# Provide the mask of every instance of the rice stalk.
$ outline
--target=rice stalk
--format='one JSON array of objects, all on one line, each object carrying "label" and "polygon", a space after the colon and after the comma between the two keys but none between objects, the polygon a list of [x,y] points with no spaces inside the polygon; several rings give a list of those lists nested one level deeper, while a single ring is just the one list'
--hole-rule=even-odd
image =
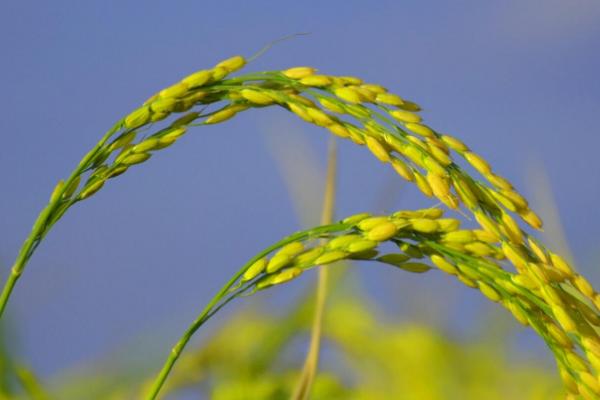
[{"label": "rice stalk", "polygon": [[[324,75],[309,67],[252,73],[235,77],[228,76],[246,65],[244,57],[236,56],[218,63],[213,68],[196,72],[160,91],[113,126],[81,161],[67,179],[58,183],[24,243],[0,295],[0,317],[14,287],[36,249],[54,225],[70,207],[97,194],[108,181],[149,160],[154,154],[176,142],[190,127],[221,123],[248,109],[276,106],[286,109],[305,121],[324,128],[334,135],[366,147],[380,161],[391,166],[404,179],[415,184],[425,196],[436,198],[449,209],[463,209],[474,216],[481,229],[459,230],[459,220],[440,218],[441,209],[397,213],[387,216],[359,216],[292,235],[259,253],[234,276],[212,300],[176,345],[148,394],[148,398],[155,398],[176,360],[195,331],[230,300],[290,281],[311,267],[345,259],[361,259],[386,263],[411,272],[425,272],[432,267],[418,260],[428,257],[435,266],[508,309],[519,322],[530,326],[545,340],[555,357],[566,388],[571,396],[600,397],[600,341],[598,337],[600,297],[586,278],[575,272],[563,258],[548,249],[523,229],[515,217],[536,230],[542,229],[542,221],[524,198],[507,179],[496,173],[488,162],[456,137],[438,132],[423,122],[419,105],[390,92],[383,86],[364,82],[358,77]],[[401,252],[381,255],[376,250],[383,241],[395,243]],[[502,267],[499,260],[507,259],[514,268],[511,272]],[[324,246],[309,242],[318,239],[328,240]],[[477,174],[468,174],[461,164],[473,170]]]},{"label": "rice stalk", "polygon": [[[335,224],[322,226],[317,230],[299,232],[293,241],[288,240],[267,252],[262,252],[260,258],[255,258],[238,273],[241,277],[240,281],[226,290],[232,294],[226,301],[238,296],[251,294],[290,281],[313,267],[342,260],[357,260],[384,263],[412,273],[423,273],[435,267],[446,273],[454,276],[465,285],[477,289],[487,298],[504,306],[520,322],[536,330],[554,353],[562,369],[571,376],[582,377],[589,373],[580,369],[587,365],[580,356],[570,336],[561,329],[560,320],[554,321],[556,311],[548,301],[547,293],[530,281],[519,279],[519,274],[508,271],[500,264],[506,257],[502,250],[500,241],[482,233],[479,229],[472,230],[460,229],[460,221],[443,217],[441,209],[426,209],[414,211],[400,211],[390,215],[372,215],[365,213],[347,218]],[[387,253],[380,250],[384,243],[392,243],[398,248],[397,252]],[[589,377],[581,386],[585,391],[590,381]],[[573,297],[572,304],[578,304]]]},{"label": "rice stalk", "polygon": [[[307,400],[309,397],[318,366],[319,360],[322,324],[328,288],[329,272],[328,268],[320,267],[318,271],[316,293],[315,308],[309,348],[300,377],[292,398],[296,400]],[[331,137],[329,141],[328,160],[327,173],[323,204],[323,210],[321,218],[321,224],[329,224],[333,222],[334,207],[335,199],[335,187],[337,163],[335,138]]]}]

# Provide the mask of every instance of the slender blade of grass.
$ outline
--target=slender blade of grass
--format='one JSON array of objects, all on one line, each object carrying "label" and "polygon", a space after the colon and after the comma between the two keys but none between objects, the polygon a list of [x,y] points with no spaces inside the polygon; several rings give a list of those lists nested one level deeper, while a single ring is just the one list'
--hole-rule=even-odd
[{"label": "slender blade of grass", "polygon": [[[311,338],[309,348],[301,375],[293,395],[291,399],[298,400],[307,400],[317,371],[321,344],[321,336],[323,316],[327,294],[329,271],[327,267],[319,267],[317,279],[315,312],[311,332]],[[331,223],[333,219],[335,198],[335,185],[337,169],[337,148],[335,139],[331,137],[329,143],[327,173],[323,203],[323,209],[321,219],[321,224],[327,224]]]}]

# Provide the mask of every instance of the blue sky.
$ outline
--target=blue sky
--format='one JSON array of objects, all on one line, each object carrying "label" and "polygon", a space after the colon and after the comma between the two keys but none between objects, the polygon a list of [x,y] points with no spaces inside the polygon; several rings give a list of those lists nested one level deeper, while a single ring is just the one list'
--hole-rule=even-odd
[{"label": "blue sky", "polygon": [[[162,1],[53,2],[4,2],[0,3],[1,95],[0,204],[0,275],[5,275],[34,219],[58,179],[63,178],[110,125],[157,90],[186,74],[238,53],[249,56],[273,39],[296,32],[311,34],[281,43],[247,67],[251,71],[311,64],[325,73],[361,76],[422,104],[426,120],[437,129],[461,137],[528,195],[534,205],[548,203],[532,188],[545,170],[568,239],[579,266],[599,285],[597,244],[600,233],[600,165],[596,162],[600,142],[597,118],[600,113],[600,3],[594,0],[429,1],[233,2]],[[96,196],[70,211],[39,249],[15,291],[8,313],[24,357],[44,376],[85,363],[147,331],[157,333],[159,358],[227,277],[257,251],[301,226],[273,153],[304,139],[316,163],[324,164],[326,135],[277,110],[263,110],[245,114],[225,124],[196,130],[172,148],[108,185]],[[413,188],[405,188],[363,150],[346,143],[340,144],[339,214],[427,205]],[[436,278],[411,277],[380,268],[362,275],[368,288],[399,318],[407,317],[408,296],[398,295],[398,288],[437,288]],[[307,190],[318,201],[318,180],[309,180]],[[454,311],[463,322],[479,312]],[[455,290],[471,302],[477,295]],[[384,188],[398,182],[398,193]],[[309,285],[310,277],[305,278],[295,286]]]}]

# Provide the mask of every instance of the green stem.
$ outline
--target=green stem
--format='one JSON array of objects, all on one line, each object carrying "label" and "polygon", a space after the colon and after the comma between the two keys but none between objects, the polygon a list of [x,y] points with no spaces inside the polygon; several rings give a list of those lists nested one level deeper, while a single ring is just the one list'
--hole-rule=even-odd
[{"label": "green stem", "polygon": [[325,233],[345,230],[351,226],[347,224],[339,223],[318,227],[310,230],[298,232],[268,247],[249,260],[219,291],[210,301],[192,324],[191,324],[173,347],[162,368],[150,387],[149,391],[145,398],[148,400],[152,400],[156,399],[159,393],[177,360],[193,335],[214,313],[212,312],[214,307],[220,308],[235,297],[241,293],[239,292],[229,298],[220,306],[219,303],[229,292],[230,289],[254,262],[266,256],[272,252],[292,242],[318,236]]},{"label": "green stem", "polygon": [[88,164],[111,136],[120,129],[122,120],[115,124],[89,152],[84,157],[79,164],[66,181],[62,188],[40,213],[30,233],[24,242],[17,257],[0,295],[0,319],[1,319],[15,285],[23,272],[29,260],[37,247],[41,242],[55,221],[52,221],[53,214],[62,202],[62,195],[70,184],[80,175],[84,172]]},{"label": "green stem", "polygon": [[183,351],[183,350],[195,332],[212,316],[211,311],[213,307],[217,304],[226,293],[227,289],[236,281],[232,280],[217,293],[207,305],[198,317],[188,328],[172,349],[167,359],[158,375],[154,381],[146,398],[149,399],[155,399],[171,371],[175,363]]}]

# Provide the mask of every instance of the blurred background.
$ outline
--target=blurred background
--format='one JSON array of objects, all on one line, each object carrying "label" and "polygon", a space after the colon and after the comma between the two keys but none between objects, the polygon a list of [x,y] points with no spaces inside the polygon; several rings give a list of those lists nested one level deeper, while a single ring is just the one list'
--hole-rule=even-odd
[{"label": "blurred background", "polygon": [[[511,179],[547,222],[543,240],[567,256],[598,288],[600,167],[596,160],[600,143],[597,117],[600,113],[600,3],[594,0],[517,0],[489,2],[456,1],[210,2],[185,1],[83,2],[57,0],[52,2],[0,2],[1,95],[0,204],[0,277],[6,276],[19,248],[57,181],[66,175],[114,122],[155,92],[183,76],[239,53],[248,57],[273,40],[292,33],[310,33],[278,44],[245,68],[249,71],[310,65],[327,74],[356,75],[421,104],[426,121],[436,129],[459,137],[490,161],[497,171]],[[6,350],[64,398],[88,398],[80,392],[59,392],[69,383],[85,381],[78,375],[105,376],[108,388],[129,379],[137,384],[157,371],[173,343],[222,284],[251,256],[289,233],[318,223],[328,135],[277,108],[247,112],[224,124],[194,130],[176,145],[106,186],[98,195],[69,211],[34,255],[8,306],[1,333]],[[367,391],[363,398],[408,398],[368,390],[385,386],[392,379],[419,370],[410,363],[423,357],[423,375],[409,384],[427,381],[427,366],[454,360],[450,368],[435,368],[441,393],[454,387],[457,398],[478,373],[482,382],[496,382],[485,396],[474,388],[473,398],[533,398],[535,394],[523,392],[504,397],[491,390],[517,384],[506,370],[518,367],[539,378],[539,398],[556,392],[557,375],[542,341],[474,291],[437,272],[415,276],[389,268],[354,265],[348,268],[330,305],[332,322],[323,362],[322,384],[344,398],[351,398],[342,390]],[[227,326],[240,333],[222,346],[237,348],[242,370],[253,368],[257,357],[242,358],[258,345],[274,342],[264,332],[284,324],[309,293],[317,275],[312,272],[289,284],[232,304],[193,340],[192,347],[209,349]],[[362,211],[381,212],[433,205],[357,145],[339,142],[338,218]],[[218,370],[209,382],[195,375],[174,398],[246,398],[236,394],[218,392],[219,381],[242,382],[233,372]],[[286,337],[287,353],[280,354],[290,375],[302,365],[308,336]],[[388,339],[411,344],[406,352],[392,342],[386,345],[396,363],[388,367],[380,362],[388,353],[359,341],[385,332]],[[507,368],[454,368],[483,359]],[[207,357],[196,371],[226,363],[228,357]],[[413,398],[451,398],[425,393],[414,387]],[[377,365],[378,376],[369,382],[367,365]],[[359,335],[353,339],[341,335],[340,326]],[[289,375],[275,383],[285,386]]]}]

